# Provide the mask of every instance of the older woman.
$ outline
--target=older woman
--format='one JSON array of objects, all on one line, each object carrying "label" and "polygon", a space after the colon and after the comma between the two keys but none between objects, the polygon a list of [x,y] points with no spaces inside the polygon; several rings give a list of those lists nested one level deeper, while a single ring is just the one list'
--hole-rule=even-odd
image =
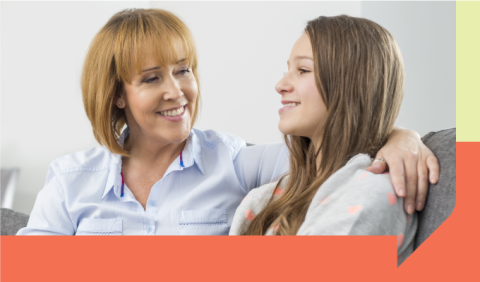
[{"label": "older woman", "polygon": [[[234,213],[242,198],[253,188],[275,180],[288,170],[288,154],[283,144],[262,145],[246,148],[243,139],[215,131],[203,131],[192,129],[198,113],[200,96],[197,72],[197,57],[191,34],[183,22],[169,12],[155,9],[124,10],[114,15],[95,37],[85,60],[82,79],[82,90],[85,109],[97,141],[104,146],[58,158],[50,166],[44,189],[39,193],[27,227],[20,230],[17,234],[110,235],[170,234],[213,235],[228,234]],[[415,200],[417,169],[421,175],[426,175],[428,159],[433,180],[437,178],[438,166],[432,154],[412,132],[399,130],[391,137],[393,144],[380,152],[390,165],[390,170],[400,181],[398,195],[407,197],[411,203]],[[403,157],[393,153],[403,143],[413,144],[412,150],[420,152],[415,156],[407,150]],[[426,194],[427,181],[420,181],[417,198],[422,202]],[[411,184],[403,185],[403,159],[409,159],[405,166]],[[383,172],[384,166],[376,169]]]}]

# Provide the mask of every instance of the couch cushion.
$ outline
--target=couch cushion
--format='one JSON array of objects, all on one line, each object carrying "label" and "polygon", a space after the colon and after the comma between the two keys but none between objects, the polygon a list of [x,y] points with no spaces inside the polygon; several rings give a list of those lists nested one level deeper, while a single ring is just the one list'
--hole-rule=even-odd
[{"label": "couch cushion", "polygon": [[25,214],[8,209],[4,208],[1,208],[1,229],[0,231],[1,235],[15,235],[18,231],[20,229],[26,226],[28,222],[29,216]]},{"label": "couch cushion", "polygon": [[432,132],[424,136],[422,139],[425,145],[429,147],[439,160],[440,170],[440,175],[437,184],[430,184],[427,198],[424,210],[418,213],[418,228],[415,243],[415,249],[426,240],[451,214],[455,205],[456,199],[456,128],[436,132]]}]

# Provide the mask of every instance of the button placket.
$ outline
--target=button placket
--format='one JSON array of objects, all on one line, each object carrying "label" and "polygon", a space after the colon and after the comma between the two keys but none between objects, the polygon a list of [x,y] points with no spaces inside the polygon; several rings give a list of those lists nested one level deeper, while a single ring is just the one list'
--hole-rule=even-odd
[{"label": "button placket", "polygon": [[157,211],[157,207],[158,205],[157,203],[159,187],[163,180],[163,177],[161,180],[154,184],[151,191],[150,192],[149,198],[147,202],[145,213],[145,230],[147,235],[151,235],[155,234],[155,219]]}]

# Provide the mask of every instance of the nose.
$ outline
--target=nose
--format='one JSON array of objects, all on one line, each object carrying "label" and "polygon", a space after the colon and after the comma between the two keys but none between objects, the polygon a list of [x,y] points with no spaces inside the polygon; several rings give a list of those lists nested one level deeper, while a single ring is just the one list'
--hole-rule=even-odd
[{"label": "nose", "polygon": [[289,78],[289,73],[285,74],[281,80],[276,84],[275,89],[278,93],[282,95],[284,94],[291,93],[293,90],[294,89],[292,84],[290,83]]},{"label": "nose", "polygon": [[179,98],[184,95],[182,91],[179,83],[177,79],[171,75],[169,75],[164,79],[163,88],[163,99],[166,100],[176,100],[181,99]]}]

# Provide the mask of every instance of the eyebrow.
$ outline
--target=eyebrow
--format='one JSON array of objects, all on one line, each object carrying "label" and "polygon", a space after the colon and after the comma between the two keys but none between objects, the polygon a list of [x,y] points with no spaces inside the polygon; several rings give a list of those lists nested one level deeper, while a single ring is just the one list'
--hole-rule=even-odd
[{"label": "eyebrow", "polygon": [[[143,70],[142,71],[142,72],[146,72],[148,71],[160,69],[160,67],[158,66],[150,68]],[[184,59],[179,60],[176,62],[174,63],[177,64],[181,63],[187,60],[185,59],[187,58],[182,58]]]},{"label": "eyebrow", "polygon": [[297,56],[293,59],[296,60],[305,59],[309,59],[313,61],[313,58],[308,56]]},{"label": "eyebrow", "polygon": [[[313,58],[308,56],[297,56],[293,59],[295,60],[308,59],[313,61]],[[287,65],[289,65],[289,61],[287,59]]]},{"label": "eyebrow", "polygon": [[153,67],[148,69],[142,70],[142,72],[146,72],[152,70],[160,69],[160,67],[156,66],[157,67]]}]

